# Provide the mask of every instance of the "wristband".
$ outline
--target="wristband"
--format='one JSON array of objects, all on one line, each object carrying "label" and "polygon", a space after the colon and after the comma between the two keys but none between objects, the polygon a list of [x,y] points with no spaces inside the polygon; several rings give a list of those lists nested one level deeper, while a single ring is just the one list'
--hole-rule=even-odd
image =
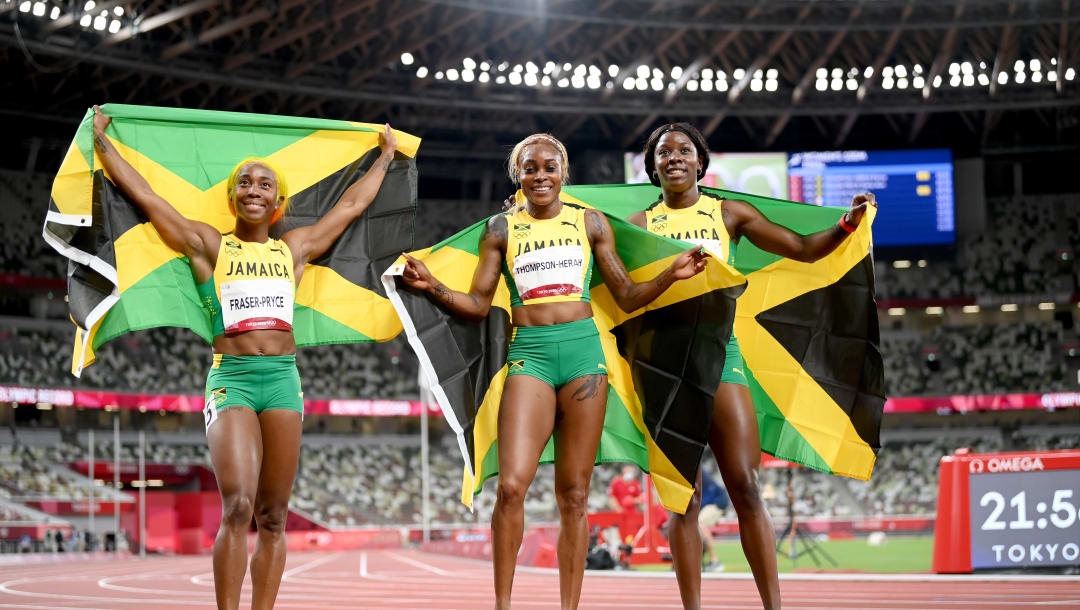
[{"label": "wristband", "polygon": [[852,233],[856,231],[857,226],[853,226],[849,224],[845,221],[847,214],[845,211],[845,214],[841,216],[839,221],[839,225],[844,231],[848,233]]}]

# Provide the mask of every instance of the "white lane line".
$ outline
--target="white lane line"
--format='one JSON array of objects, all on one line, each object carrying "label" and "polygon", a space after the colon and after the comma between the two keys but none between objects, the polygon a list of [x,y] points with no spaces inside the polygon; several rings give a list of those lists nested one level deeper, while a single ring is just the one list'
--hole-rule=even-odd
[{"label": "white lane line", "polygon": [[282,576],[282,580],[284,580],[291,576],[313,568],[328,562],[339,557],[340,553],[333,553],[323,557],[319,557],[314,560],[283,572]]},{"label": "white lane line", "polygon": [[454,576],[454,573],[420,561],[391,552],[386,553],[391,557],[405,563],[435,574],[445,576]]}]

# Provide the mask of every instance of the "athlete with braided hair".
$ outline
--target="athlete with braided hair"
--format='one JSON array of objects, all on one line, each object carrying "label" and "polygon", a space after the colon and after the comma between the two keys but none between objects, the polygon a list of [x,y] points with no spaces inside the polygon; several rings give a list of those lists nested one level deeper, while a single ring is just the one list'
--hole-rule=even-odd
[{"label": "athlete with braided hair", "polygon": [[452,291],[431,274],[422,262],[408,255],[403,280],[413,288],[427,291],[454,314],[478,321],[486,317],[502,273],[510,290],[513,333],[507,357],[507,374],[497,422],[499,478],[492,524],[496,608],[509,608],[513,579],[524,526],[524,499],[548,439],[555,433],[555,492],[561,520],[558,548],[561,602],[564,609],[578,608],[589,536],[586,515],[589,485],[604,423],[608,384],[606,364],[589,300],[589,278],[597,266],[619,307],[630,313],[660,296],[674,281],[691,277],[705,268],[705,255],[696,247],[681,253],[669,267],[648,282],[634,283],[616,254],[612,228],[603,213],[559,200],[560,191],[570,172],[563,144],[549,134],[533,134],[516,145],[507,161],[511,180],[520,185],[527,202],[489,219],[481,239],[479,260],[469,292]]}]

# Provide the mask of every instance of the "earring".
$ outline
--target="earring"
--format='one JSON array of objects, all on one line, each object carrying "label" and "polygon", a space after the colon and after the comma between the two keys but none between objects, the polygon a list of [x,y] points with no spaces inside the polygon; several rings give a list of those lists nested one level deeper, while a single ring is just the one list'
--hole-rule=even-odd
[{"label": "earring", "polygon": [[701,178],[703,174],[703,170],[700,169],[700,167],[697,171],[697,177],[700,178]]},{"label": "earring", "polygon": [[658,180],[658,173],[657,171],[653,171],[652,173],[652,177],[654,180]]}]

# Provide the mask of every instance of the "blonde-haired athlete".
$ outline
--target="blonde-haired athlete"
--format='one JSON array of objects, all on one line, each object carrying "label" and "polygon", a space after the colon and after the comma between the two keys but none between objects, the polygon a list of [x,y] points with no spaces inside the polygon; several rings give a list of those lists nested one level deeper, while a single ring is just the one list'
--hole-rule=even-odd
[{"label": "blonde-haired athlete", "polygon": [[313,225],[287,231],[280,240],[269,238],[270,227],[281,215],[287,203],[286,179],[265,160],[249,159],[239,163],[228,179],[229,205],[237,220],[232,231],[223,235],[209,224],[187,219],[151,189],[150,185],[117,151],[104,132],[111,120],[95,105],[94,144],[111,179],[148,218],[168,246],[188,257],[203,306],[208,310],[213,326],[213,365],[207,377],[205,419],[208,446],[223,505],[222,521],[214,544],[213,563],[217,608],[238,609],[247,560],[247,531],[254,515],[259,530],[251,566],[253,590],[252,609],[268,609],[274,606],[286,557],[284,532],[288,503],[298,463],[302,427],[303,399],[295,358],[296,346],[292,330],[294,294],[307,262],[322,255],[375,198],[398,145],[388,124],[380,137],[381,155],[365,176],[347,189],[333,208]]},{"label": "blonde-haired athlete", "polygon": [[619,307],[630,313],[655,299],[677,280],[688,278],[705,269],[705,256],[697,246],[680,254],[667,269],[648,282],[635,283],[616,254],[613,231],[603,213],[559,200],[559,195],[569,167],[564,145],[548,134],[534,134],[516,145],[509,161],[511,179],[521,187],[527,202],[489,220],[481,238],[479,260],[469,292],[452,291],[432,275],[422,262],[410,256],[402,278],[411,287],[428,292],[452,312],[467,319],[481,320],[487,315],[501,274],[505,275],[511,297],[512,337],[507,356],[507,374],[497,421],[499,478],[492,522],[496,608],[509,608],[515,566],[524,526],[523,502],[547,441],[555,432],[555,489],[561,524],[557,550],[562,608],[576,609],[580,595],[588,541],[586,512],[590,481],[604,420],[608,386],[606,364],[589,300],[589,280],[595,262]]}]

